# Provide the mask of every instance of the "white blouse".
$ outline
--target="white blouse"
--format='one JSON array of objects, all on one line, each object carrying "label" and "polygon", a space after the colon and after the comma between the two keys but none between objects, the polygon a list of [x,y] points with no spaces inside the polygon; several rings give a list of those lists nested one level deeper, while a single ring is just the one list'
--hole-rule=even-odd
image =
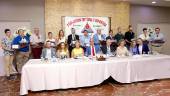
[{"label": "white blouse", "polygon": [[124,57],[129,55],[129,52],[127,48],[126,47],[120,48],[122,47],[117,47],[117,50],[116,51],[117,57]]}]

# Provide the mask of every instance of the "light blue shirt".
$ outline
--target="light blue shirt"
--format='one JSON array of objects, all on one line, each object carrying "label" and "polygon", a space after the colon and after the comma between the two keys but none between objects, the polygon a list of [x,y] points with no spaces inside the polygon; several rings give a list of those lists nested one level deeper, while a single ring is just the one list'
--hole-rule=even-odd
[{"label": "light blue shirt", "polygon": [[90,35],[84,36],[83,34],[80,38],[81,45],[84,46],[90,46],[90,39],[91,39]]},{"label": "light blue shirt", "polygon": [[161,33],[157,34],[155,33],[151,36],[152,40],[161,40],[165,41],[164,35]]},{"label": "light blue shirt", "polygon": [[[94,42],[95,44],[100,43],[99,40],[99,36],[100,35],[96,34],[93,36]],[[105,34],[101,34],[101,39],[105,41],[106,41],[106,35]]]}]

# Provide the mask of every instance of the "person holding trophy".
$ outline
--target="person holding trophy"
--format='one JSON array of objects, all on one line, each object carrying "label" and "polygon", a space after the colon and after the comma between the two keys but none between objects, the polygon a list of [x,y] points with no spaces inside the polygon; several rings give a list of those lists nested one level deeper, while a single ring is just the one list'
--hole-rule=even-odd
[{"label": "person holding trophy", "polygon": [[42,37],[39,32],[39,28],[34,28],[34,33],[31,35],[30,40],[31,47],[32,51],[33,58],[36,59],[40,59],[41,51],[42,53],[43,44]]},{"label": "person holding trophy", "polygon": [[155,28],[155,32],[151,38],[153,39],[151,39],[152,51],[154,51],[160,53],[162,53],[163,44],[165,43],[165,39],[163,34],[160,32],[160,28]]},{"label": "person holding trophy", "polygon": [[73,49],[74,47],[75,49],[75,44],[78,39],[79,41],[79,37],[80,36],[76,35],[76,31],[75,28],[71,28],[71,33],[68,37],[67,41],[68,47],[69,53],[70,51],[70,55],[71,57],[71,53]]},{"label": "person holding trophy", "polygon": [[17,53],[16,58],[17,69],[20,74],[21,72],[22,66],[28,61],[30,53],[30,41],[29,37],[24,34],[26,32],[22,29],[19,29],[18,32],[18,36],[14,38],[13,43],[12,42],[13,47],[16,51],[16,55]]}]

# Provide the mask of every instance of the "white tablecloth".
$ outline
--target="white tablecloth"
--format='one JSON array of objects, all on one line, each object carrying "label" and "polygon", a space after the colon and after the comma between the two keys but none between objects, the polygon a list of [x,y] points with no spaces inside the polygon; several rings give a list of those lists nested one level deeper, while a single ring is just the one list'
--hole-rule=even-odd
[{"label": "white tablecloth", "polygon": [[134,58],[135,57],[123,58],[112,58],[112,62],[113,61],[115,62],[111,64],[110,63],[108,68],[112,78],[121,83],[130,83],[140,81],[152,80],[157,79],[170,78],[170,56],[164,55],[159,55],[155,56],[146,56]]},{"label": "white tablecloth", "polygon": [[149,80],[166,78],[170,78],[170,56],[162,55],[159,55],[155,56],[147,56],[137,57],[119,58],[115,57],[113,58],[109,58],[105,61],[100,61],[85,59],[71,59],[63,60],[65,61],[60,60],[56,62],[45,62],[38,59],[33,59],[29,60],[22,70],[21,83],[20,91],[20,95],[24,95],[28,93],[28,90],[35,91],[47,90],[60,89],[74,88],[81,87],[97,85],[101,83],[105,80],[110,76],[117,81],[123,83],[129,83],[133,82]]}]

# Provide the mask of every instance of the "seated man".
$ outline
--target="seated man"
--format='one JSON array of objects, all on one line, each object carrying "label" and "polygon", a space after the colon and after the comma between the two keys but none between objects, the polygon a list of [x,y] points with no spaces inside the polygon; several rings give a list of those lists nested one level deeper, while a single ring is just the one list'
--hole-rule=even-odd
[{"label": "seated man", "polygon": [[86,56],[89,57],[87,56],[95,57],[96,55],[96,50],[94,49],[96,49],[94,45],[94,41],[92,37],[90,40],[90,46],[87,47],[85,53]]},{"label": "seated man", "polygon": [[41,58],[43,58],[48,59],[48,60],[52,58],[56,58],[56,50],[52,47],[51,46],[51,42],[49,41],[48,43],[48,40],[45,44],[45,46],[42,51]]},{"label": "seated man", "polygon": [[147,44],[144,44],[142,39],[140,38],[138,38],[137,41],[137,54],[148,54],[149,52],[149,48]]},{"label": "seated man", "polygon": [[111,45],[112,43],[110,39],[107,39],[106,44],[107,45],[103,45],[101,48],[101,49],[103,53],[103,54],[112,55],[113,55],[114,51],[115,53],[116,48]]}]

